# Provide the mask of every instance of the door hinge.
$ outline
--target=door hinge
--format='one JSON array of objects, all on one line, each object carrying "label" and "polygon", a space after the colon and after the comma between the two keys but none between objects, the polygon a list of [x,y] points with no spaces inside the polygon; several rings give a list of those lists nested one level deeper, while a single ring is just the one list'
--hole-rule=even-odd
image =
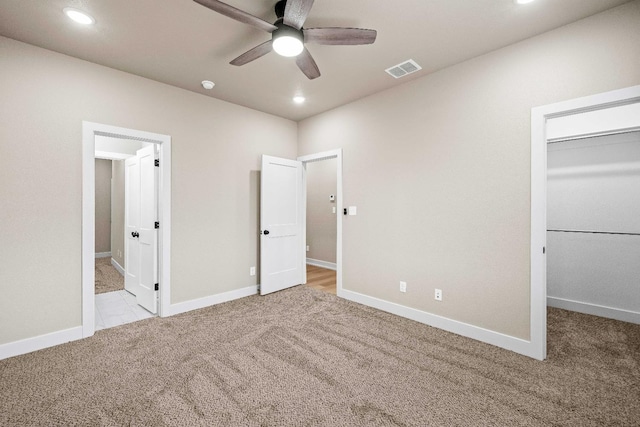
[{"label": "door hinge", "polygon": [[546,247],[543,246],[543,250],[542,251],[544,255],[546,252]]},{"label": "door hinge", "polygon": [[159,229],[159,222],[156,221],[155,224],[154,228],[157,229]]},{"label": "door hinge", "polygon": [[155,159],[154,163],[156,167],[159,167],[160,166],[160,162],[159,159]]},{"label": "door hinge", "polygon": [[154,290],[157,291],[159,290],[159,283],[156,283],[154,287]]}]

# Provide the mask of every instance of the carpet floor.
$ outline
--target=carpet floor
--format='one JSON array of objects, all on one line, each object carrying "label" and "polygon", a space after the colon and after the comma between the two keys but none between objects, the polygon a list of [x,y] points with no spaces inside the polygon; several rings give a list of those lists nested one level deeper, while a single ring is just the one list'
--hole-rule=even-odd
[{"label": "carpet floor", "polygon": [[90,338],[0,361],[0,426],[62,425],[149,426],[522,426],[567,426],[640,425],[640,326],[556,309],[549,309],[549,358],[542,362],[350,302],[303,286],[262,297],[254,296],[168,318],[154,318],[98,332]]},{"label": "carpet floor", "polygon": [[95,294],[99,294],[103,293],[116,291],[124,289],[124,278],[115,268],[111,263],[111,258],[108,257],[104,258],[95,258]]}]

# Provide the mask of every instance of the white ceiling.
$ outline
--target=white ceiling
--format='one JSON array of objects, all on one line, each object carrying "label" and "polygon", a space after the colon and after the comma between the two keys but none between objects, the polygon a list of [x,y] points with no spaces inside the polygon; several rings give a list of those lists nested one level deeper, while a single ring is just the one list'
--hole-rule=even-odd
[{"label": "white ceiling", "polygon": [[[333,46],[307,45],[323,75],[311,82],[298,70],[294,59],[281,57],[273,52],[242,67],[229,66],[229,61],[253,47],[271,38],[269,34],[216,13],[190,0],[0,0],[0,35],[196,92],[294,120],[305,118],[369,95],[622,4],[629,0],[539,0],[527,5],[517,5],[511,0],[316,0],[304,27],[337,26],[368,28],[379,31],[376,44],[365,46]],[[277,0],[227,0],[228,4],[271,22],[275,21],[273,6]],[[407,77],[396,80],[383,71],[407,59],[414,59],[424,69]],[[69,21],[61,10],[65,7],[75,7],[90,13],[96,20],[96,25],[84,27]],[[205,91],[199,83],[206,78],[217,83],[212,91]],[[292,96],[303,94],[308,100],[302,105],[293,104]]]}]

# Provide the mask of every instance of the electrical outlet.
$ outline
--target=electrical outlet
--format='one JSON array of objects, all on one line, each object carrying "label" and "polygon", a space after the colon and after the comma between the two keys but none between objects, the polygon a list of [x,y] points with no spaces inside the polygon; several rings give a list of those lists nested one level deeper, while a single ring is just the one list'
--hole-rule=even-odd
[{"label": "electrical outlet", "polygon": [[256,274],[256,268],[257,267],[253,266],[251,267],[250,268],[250,276],[255,276]]},{"label": "electrical outlet", "polygon": [[407,283],[403,281],[400,281],[400,285],[399,290],[404,293],[407,291]]},{"label": "electrical outlet", "polygon": [[435,300],[440,301],[442,301],[443,295],[442,290],[439,289],[435,289],[435,297],[434,295]]},{"label": "electrical outlet", "polygon": [[308,244],[306,247],[306,251],[309,252],[310,251],[310,247]]}]

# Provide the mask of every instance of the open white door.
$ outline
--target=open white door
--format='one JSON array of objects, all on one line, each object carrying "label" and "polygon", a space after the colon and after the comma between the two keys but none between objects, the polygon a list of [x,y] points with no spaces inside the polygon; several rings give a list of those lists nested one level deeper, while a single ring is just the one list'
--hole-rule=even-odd
[{"label": "open white door", "polygon": [[136,295],[137,303],[152,313],[157,313],[157,261],[158,257],[157,248],[157,230],[155,226],[157,215],[157,169],[155,165],[155,145],[150,145],[137,151],[140,174],[140,217],[138,233],[139,253],[140,262],[138,291]]},{"label": "open white door", "polygon": [[125,248],[124,256],[125,260],[125,289],[134,295],[138,295],[139,279],[140,253],[137,235],[138,234],[140,219],[140,174],[138,158],[134,156],[125,160]]},{"label": "open white door", "polygon": [[261,239],[260,294],[264,295],[303,283],[304,261],[302,247],[302,226],[303,222],[302,197],[302,162],[263,155],[262,160],[261,185]]}]

